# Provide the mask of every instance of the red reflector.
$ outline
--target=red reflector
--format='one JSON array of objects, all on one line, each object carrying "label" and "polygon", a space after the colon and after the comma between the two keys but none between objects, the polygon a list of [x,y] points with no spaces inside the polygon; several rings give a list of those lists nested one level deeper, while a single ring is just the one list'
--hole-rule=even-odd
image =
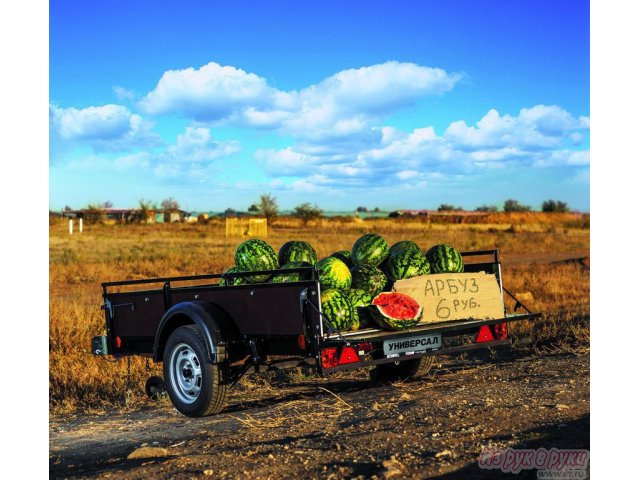
[{"label": "red reflector", "polygon": [[480,328],[480,329],[476,339],[475,343],[479,343],[491,341],[495,340],[490,328],[486,325],[485,325]]},{"label": "red reflector", "polygon": [[332,348],[321,349],[321,358],[322,368],[325,369],[337,367],[338,366],[337,347],[330,347]]},{"label": "red reflector", "polygon": [[343,347],[337,364],[342,364],[355,363],[360,361],[356,351],[353,347]]},{"label": "red reflector", "polygon": [[373,350],[373,346],[372,344],[368,342],[363,342],[365,343],[359,343],[357,346],[357,350],[365,353],[369,352]]},{"label": "red reflector", "polygon": [[493,326],[494,334],[496,339],[501,340],[509,339],[508,338],[508,323],[504,322],[506,323],[500,323]]},{"label": "red reflector", "polygon": [[304,335],[299,335],[298,338],[298,345],[301,350],[306,350],[306,340]]},{"label": "red reflector", "polygon": [[120,348],[122,343],[121,338],[118,336],[116,336],[116,344],[117,348]]}]

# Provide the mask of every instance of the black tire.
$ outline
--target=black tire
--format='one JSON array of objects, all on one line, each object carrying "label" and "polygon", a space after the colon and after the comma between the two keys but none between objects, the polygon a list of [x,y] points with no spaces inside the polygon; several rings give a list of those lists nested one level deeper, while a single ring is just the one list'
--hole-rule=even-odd
[{"label": "black tire", "polygon": [[401,381],[425,375],[430,371],[435,361],[435,355],[431,355],[414,359],[378,365],[370,371],[370,376],[373,381],[382,382]]},{"label": "black tire", "polygon": [[225,404],[227,392],[227,385],[222,383],[223,377],[220,365],[210,363],[206,346],[201,332],[196,326],[190,325],[177,328],[169,337],[163,355],[163,370],[168,394],[175,408],[184,415],[191,417],[199,417],[211,415],[220,412]]},{"label": "black tire", "polygon": [[151,400],[157,401],[167,395],[166,386],[165,382],[161,377],[157,376],[152,376],[147,379],[145,386],[145,392]]}]

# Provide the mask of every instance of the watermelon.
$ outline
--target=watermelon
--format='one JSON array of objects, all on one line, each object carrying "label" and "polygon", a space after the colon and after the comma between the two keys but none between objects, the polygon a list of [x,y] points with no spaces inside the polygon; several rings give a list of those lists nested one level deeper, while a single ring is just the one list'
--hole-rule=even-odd
[{"label": "watermelon", "polygon": [[408,248],[403,250],[397,250],[395,254],[389,256],[386,261],[384,267],[384,271],[388,278],[392,281],[414,277],[420,275],[425,275],[430,273],[430,265],[420,250],[416,250],[412,248]]},{"label": "watermelon", "polygon": [[[233,278],[227,278],[229,279],[223,278],[221,279],[219,285],[222,286],[228,286],[245,285],[251,282],[247,281],[247,277],[237,277]],[[233,266],[225,271],[225,274],[234,273],[239,273],[244,271],[236,266]]]},{"label": "watermelon", "polygon": [[357,266],[364,264],[369,264],[377,267],[385,260],[389,252],[389,248],[385,240],[380,235],[373,233],[368,233],[359,238],[354,244],[351,251],[351,259],[354,265]]},{"label": "watermelon", "polygon": [[[258,239],[250,239],[241,243],[237,248],[235,254],[235,258],[236,266],[243,271],[250,271],[273,270],[278,269],[278,258],[273,248],[265,241]],[[270,277],[267,275],[254,276],[250,278],[251,283],[264,282]]]},{"label": "watermelon", "polygon": [[306,262],[312,265],[317,264],[317,254],[313,247],[307,241],[289,241],[282,245],[278,254],[278,261],[280,266],[283,266],[292,262]]},{"label": "watermelon", "polygon": [[372,296],[366,291],[359,289],[350,289],[342,291],[348,298],[354,310],[353,313],[354,317],[352,329],[354,330],[366,326],[370,323],[365,309],[371,304]]},{"label": "watermelon", "polygon": [[458,273],[463,272],[464,266],[462,257],[459,251],[448,245],[444,244],[440,244],[432,247],[427,251],[425,255],[431,267],[431,273]]},{"label": "watermelon", "polygon": [[344,250],[346,251],[341,251],[335,252],[329,256],[337,258],[345,263],[350,269],[353,267],[353,263],[351,259],[351,253],[352,252]]},{"label": "watermelon", "polygon": [[323,289],[348,289],[351,285],[352,278],[348,267],[340,260],[334,257],[328,257],[321,260],[316,264],[316,268],[319,274],[319,278],[320,284]]},{"label": "watermelon", "polygon": [[[302,272],[286,273],[282,272],[274,275],[269,279],[269,283],[278,283],[295,282],[307,280],[311,279],[311,271],[307,272]],[[310,263],[302,261],[295,262],[291,262],[286,264],[282,267],[282,270],[293,269],[305,267],[313,267]]]},{"label": "watermelon", "polygon": [[395,254],[408,249],[417,251],[418,253],[423,254],[420,248],[415,242],[407,240],[403,240],[396,243],[391,246],[389,250],[389,256],[395,255]]},{"label": "watermelon", "polygon": [[335,328],[339,330],[345,330],[352,329],[354,325],[354,308],[346,294],[339,290],[333,289],[327,289],[322,292],[321,297],[321,308],[324,315]]},{"label": "watermelon", "polygon": [[387,282],[387,278],[381,269],[369,264],[355,265],[351,270],[352,286],[354,288],[363,290],[373,296],[377,295],[384,289]]},{"label": "watermelon", "polygon": [[371,305],[367,309],[372,319],[382,328],[390,330],[406,330],[416,325],[422,319],[422,308],[418,301],[406,294],[398,292],[383,292],[374,298]]}]

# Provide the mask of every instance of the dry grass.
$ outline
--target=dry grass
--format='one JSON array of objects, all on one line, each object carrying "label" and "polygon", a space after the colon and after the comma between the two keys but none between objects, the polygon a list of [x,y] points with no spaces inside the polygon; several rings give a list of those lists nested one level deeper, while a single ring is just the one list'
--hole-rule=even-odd
[{"label": "dry grass", "polygon": [[[222,272],[233,264],[233,253],[240,239],[224,239],[224,221],[217,220],[205,225],[182,224],[86,226],[83,234],[69,235],[65,222],[52,222],[50,230],[50,402],[53,413],[79,409],[134,405],[145,402],[143,390],[146,378],[161,371],[158,365],[151,364],[151,373],[145,371],[145,359],[132,358],[130,381],[127,385],[127,360],[112,363],[89,354],[91,337],[104,333],[104,317],[101,309],[101,281]],[[270,228],[268,240],[276,249],[288,240],[297,239],[312,242],[320,257],[349,248],[358,237],[367,232],[374,231],[383,235],[390,244],[403,239],[415,240],[424,250],[435,243],[448,243],[462,250],[500,248],[503,257],[505,286],[514,293],[529,293],[527,306],[546,315],[543,322],[519,325],[516,330],[522,348],[547,349],[581,348],[589,344],[589,270],[578,263],[548,263],[555,258],[589,255],[588,221],[579,216],[533,215],[504,216],[498,224],[493,216],[490,224],[438,224],[415,220],[358,220],[351,218],[323,219],[304,227],[295,219],[278,219]]]}]

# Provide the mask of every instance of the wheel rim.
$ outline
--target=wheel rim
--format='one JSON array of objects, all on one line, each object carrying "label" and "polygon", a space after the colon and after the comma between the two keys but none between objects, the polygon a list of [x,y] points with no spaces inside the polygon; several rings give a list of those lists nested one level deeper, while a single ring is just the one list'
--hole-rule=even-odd
[{"label": "wheel rim", "polygon": [[182,402],[189,404],[196,401],[200,393],[202,386],[202,374],[201,363],[197,355],[191,347],[185,343],[181,343],[173,349],[170,361],[170,379],[173,391]]}]

